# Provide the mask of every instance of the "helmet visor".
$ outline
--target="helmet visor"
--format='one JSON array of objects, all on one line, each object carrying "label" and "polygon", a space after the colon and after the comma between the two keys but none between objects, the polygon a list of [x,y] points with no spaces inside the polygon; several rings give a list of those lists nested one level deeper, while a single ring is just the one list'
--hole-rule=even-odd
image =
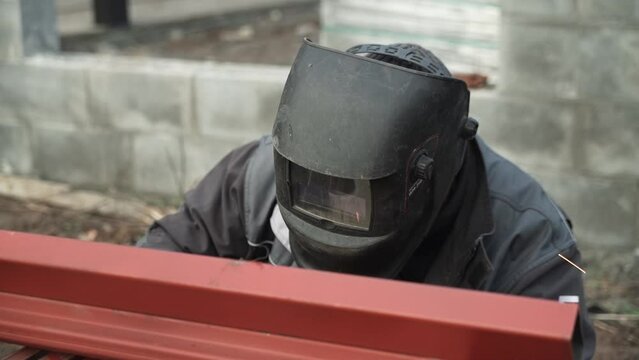
[{"label": "helmet visor", "polygon": [[290,179],[292,206],[296,209],[320,220],[326,220],[345,227],[361,230],[368,230],[370,226],[371,210],[371,195],[370,182],[366,180],[358,180],[330,176],[308,170],[291,162],[290,167]]}]

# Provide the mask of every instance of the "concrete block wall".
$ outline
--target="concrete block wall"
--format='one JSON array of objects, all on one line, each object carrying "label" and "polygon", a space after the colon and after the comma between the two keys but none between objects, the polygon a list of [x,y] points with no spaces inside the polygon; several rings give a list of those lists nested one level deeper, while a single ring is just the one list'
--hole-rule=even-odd
[{"label": "concrete block wall", "polygon": [[66,55],[44,54],[26,58],[19,62],[0,62],[0,172],[29,175],[85,186],[111,187],[144,192],[180,195],[202,177],[230,150],[263,134],[270,132],[288,69],[263,65],[240,65],[82,55]]},{"label": "concrete block wall", "polygon": [[288,69],[274,66],[258,65],[241,65],[86,55],[63,55],[58,53],[54,0],[0,0],[0,172],[33,176],[84,186],[123,189],[180,196],[232,149],[270,132]]},{"label": "concrete block wall", "polygon": [[582,243],[613,248],[639,248],[639,96],[639,0],[544,0],[532,1],[510,0],[402,0],[398,1],[324,0],[321,7],[322,41],[329,46],[344,48],[363,42],[387,43],[394,42],[415,42],[433,50],[452,69],[478,71],[488,74],[495,89],[474,91],[471,95],[471,114],[480,118],[480,135],[497,150],[540,180],[574,220],[577,235]]},{"label": "concrete block wall", "polygon": [[496,90],[474,92],[471,96],[471,112],[480,118],[480,134],[499,151],[533,174],[572,217],[578,238],[585,246],[595,249],[639,249],[639,114],[639,1],[553,0],[526,2],[515,0],[501,0],[502,14],[500,56],[500,81]]}]

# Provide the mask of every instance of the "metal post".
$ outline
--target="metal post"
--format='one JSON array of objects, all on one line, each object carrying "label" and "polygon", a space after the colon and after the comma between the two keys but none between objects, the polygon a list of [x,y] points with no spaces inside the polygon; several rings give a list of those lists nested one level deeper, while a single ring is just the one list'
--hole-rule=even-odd
[{"label": "metal post", "polygon": [[0,61],[20,61],[25,57],[39,53],[59,50],[59,40],[56,25],[56,16],[54,0],[0,0]]}]

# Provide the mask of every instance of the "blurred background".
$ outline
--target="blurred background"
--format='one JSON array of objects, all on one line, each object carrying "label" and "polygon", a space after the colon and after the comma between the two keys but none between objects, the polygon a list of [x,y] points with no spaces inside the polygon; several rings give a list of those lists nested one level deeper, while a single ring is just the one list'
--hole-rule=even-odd
[{"label": "blurred background", "polygon": [[572,218],[581,251],[589,304],[599,338],[598,357],[604,359],[636,359],[639,355],[639,114],[639,0],[400,0],[394,1],[372,0],[0,0],[0,228],[127,244],[133,243],[152,221],[178,206],[184,193],[230,150],[270,131],[289,68],[304,36],[324,45],[343,49],[359,43],[414,42],[432,50],[471,87],[471,114],[481,120],[479,133],[490,145],[537,178]]}]

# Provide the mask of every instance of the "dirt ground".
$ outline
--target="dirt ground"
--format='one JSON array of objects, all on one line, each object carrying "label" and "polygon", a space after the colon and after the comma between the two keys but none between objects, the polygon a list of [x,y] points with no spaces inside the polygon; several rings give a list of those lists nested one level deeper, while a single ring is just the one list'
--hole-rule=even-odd
[{"label": "dirt ground", "polygon": [[27,232],[86,240],[90,241],[109,242],[118,244],[131,245],[144,233],[149,224],[133,219],[127,219],[103,215],[86,213],[52,206],[42,203],[30,201],[23,201],[0,196],[0,229]]},{"label": "dirt ground", "polygon": [[[152,56],[198,60],[226,61],[286,65],[292,63],[302,37],[307,36],[318,40],[319,24],[316,4],[292,7],[254,10],[177,23],[109,31],[96,34],[78,35],[62,38],[62,46],[65,51],[78,51],[128,55],[133,56]],[[606,264],[606,257],[589,259],[594,275],[586,278],[586,285],[590,308],[596,313],[621,313],[627,315],[593,320],[598,338],[597,359],[639,359],[639,279],[632,279],[626,263],[608,267],[614,270],[594,269],[595,264]],[[149,224],[138,220],[80,212],[31,201],[22,201],[0,196],[0,228],[96,241],[102,241],[130,245],[143,234]],[[592,314],[606,318],[604,314]]]},{"label": "dirt ground", "polygon": [[[314,3],[307,3],[284,6],[241,11],[233,13],[167,24],[119,29],[93,34],[66,36],[61,39],[62,51],[114,54],[138,57],[155,57],[225,62],[270,64],[275,65],[291,65],[305,36],[315,42],[319,41],[319,20],[318,5]],[[471,89],[487,87],[489,79],[482,74],[456,73],[452,75],[465,81]]]},{"label": "dirt ground", "polygon": [[65,36],[61,40],[62,51],[114,54],[142,57],[156,57],[226,62],[257,63],[280,65],[288,65],[292,63],[303,38],[307,37],[314,41],[319,39],[319,17],[316,3],[239,11],[232,13],[172,23],[134,27],[129,29],[117,29],[93,34]]}]

